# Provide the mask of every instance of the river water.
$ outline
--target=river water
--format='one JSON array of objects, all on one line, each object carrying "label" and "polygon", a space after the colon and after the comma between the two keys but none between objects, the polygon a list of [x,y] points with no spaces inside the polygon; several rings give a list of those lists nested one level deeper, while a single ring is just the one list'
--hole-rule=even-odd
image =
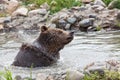
[{"label": "river water", "polygon": [[[58,71],[69,69],[67,68],[73,69],[78,68],[83,69],[86,65],[91,63],[94,62],[99,62],[101,63],[107,60],[115,59],[116,60],[120,60],[120,33],[118,30],[117,32],[111,31],[113,32],[109,32],[99,33],[101,32],[93,33],[76,33],[74,39],[70,44],[66,45],[64,49],[60,51],[61,58],[60,59],[57,63],[53,65],[48,67],[44,67],[36,68],[32,69],[33,76],[40,72],[43,73],[49,73],[60,72]],[[0,70],[3,70],[5,67],[10,69],[13,73],[15,75],[29,76],[30,74],[30,70],[29,68],[25,68],[10,66],[19,50],[20,47],[23,42],[27,42],[28,43],[33,41],[39,34],[39,32],[35,31],[30,31],[26,32],[22,31],[20,31],[16,33],[14,32],[8,33],[4,33],[0,34]]]}]

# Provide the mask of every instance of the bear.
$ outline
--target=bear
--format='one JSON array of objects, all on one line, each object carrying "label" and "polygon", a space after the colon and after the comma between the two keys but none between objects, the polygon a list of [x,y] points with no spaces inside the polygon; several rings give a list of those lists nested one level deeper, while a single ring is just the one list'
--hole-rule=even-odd
[{"label": "bear", "polygon": [[52,64],[57,62],[57,61],[60,57],[60,50],[64,48],[64,46],[72,41],[74,37],[73,36],[74,32],[70,31],[65,31],[61,29],[55,28],[50,28],[46,26],[41,26],[41,32],[37,39],[32,42],[31,44],[25,43],[23,43],[18,53],[15,58],[13,63],[12,64],[13,66],[26,67],[43,67],[52,65]]}]

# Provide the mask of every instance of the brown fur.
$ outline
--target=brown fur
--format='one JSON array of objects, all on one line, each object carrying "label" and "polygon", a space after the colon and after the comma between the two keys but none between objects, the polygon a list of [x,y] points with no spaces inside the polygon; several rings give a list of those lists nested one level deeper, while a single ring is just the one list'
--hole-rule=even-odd
[{"label": "brown fur", "polygon": [[60,57],[59,52],[65,45],[72,41],[73,37],[73,32],[70,32],[64,31],[60,29],[55,29],[47,28],[46,26],[42,26],[41,28],[41,32],[39,37],[31,44],[22,44],[21,48],[15,59],[15,61],[13,63],[14,66],[29,67],[33,66],[34,67],[48,66],[56,62],[59,58]]}]

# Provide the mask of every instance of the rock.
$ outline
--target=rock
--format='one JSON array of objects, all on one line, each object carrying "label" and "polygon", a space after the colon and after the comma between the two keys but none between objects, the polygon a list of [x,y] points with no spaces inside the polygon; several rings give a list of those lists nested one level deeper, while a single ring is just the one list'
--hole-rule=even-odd
[{"label": "rock", "polygon": [[2,24],[0,24],[0,30],[3,30],[4,29],[4,25]]},{"label": "rock", "polygon": [[10,14],[12,14],[12,12],[14,12],[20,5],[18,1],[16,0],[11,0],[10,2],[9,0],[7,7],[6,5],[7,9],[6,11]]},{"label": "rock", "polygon": [[105,72],[103,69],[99,68],[97,69],[90,69],[89,72],[93,74],[97,73],[102,76],[103,74],[104,76]]},{"label": "rock", "polygon": [[99,5],[105,7],[106,7],[106,4],[101,0],[95,0],[94,3],[95,5]]},{"label": "rock", "polygon": [[66,13],[63,13],[63,12],[59,14],[59,18],[62,19],[62,18],[65,19],[70,16]]},{"label": "rock", "polygon": [[120,21],[120,11],[118,12],[116,17],[117,21]]},{"label": "rock", "polygon": [[96,20],[97,16],[96,14],[95,14],[89,14],[89,18],[95,18]]},{"label": "rock", "polygon": [[100,31],[102,28],[100,26],[94,25],[89,27],[88,26],[87,32]]},{"label": "rock", "polygon": [[56,28],[56,25],[54,24],[50,24],[50,26],[48,27],[55,28]]},{"label": "rock", "polygon": [[103,6],[97,5],[93,5],[92,7],[93,11],[94,9],[96,13],[97,12],[98,14],[98,12],[103,10],[105,8]]},{"label": "rock", "polygon": [[80,30],[82,31],[86,31],[88,27],[93,26],[94,20],[94,18],[89,18],[91,19],[85,19],[79,22]]},{"label": "rock", "polygon": [[93,1],[94,0],[82,0],[83,3],[89,3]]},{"label": "rock", "polygon": [[4,23],[5,17],[1,17],[0,19],[0,23]]},{"label": "rock", "polygon": [[48,76],[46,80],[54,80],[53,77],[54,76]]},{"label": "rock", "polygon": [[71,25],[69,24],[68,23],[65,27],[66,30],[70,30]]},{"label": "rock", "polygon": [[11,21],[11,16],[7,16],[9,17],[1,17],[0,19],[0,23],[7,23]]},{"label": "rock", "polygon": [[54,16],[53,18],[52,16],[51,22],[54,23],[58,22],[59,18],[58,16]]},{"label": "rock", "polygon": [[17,75],[16,77],[15,75],[15,80],[21,80],[22,79],[21,76]]},{"label": "rock", "polygon": [[66,76],[66,78],[64,79],[69,80],[82,80],[84,76],[84,74],[74,70],[69,70],[71,71],[67,71]]},{"label": "rock", "polygon": [[60,20],[59,19],[57,23],[56,21],[56,27],[62,29],[66,30],[65,29],[65,27],[67,23],[65,20],[61,19]]},{"label": "rock", "polygon": [[80,27],[85,27],[85,28],[93,25],[93,21],[92,23],[90,19],[85,19],[79,22]]},{"label": "rock", "polygon": [[40,8],[43,9],[49,10],[50,8],[50,7],[47,3],[46,1],[44,4],[40,5]]},{"label": "rock", "polygon": [[4,4],[0,4],[0,12],[4,13],[2,11],[6,12],[5,11],[6,5]]},{"label": "rock", "polygon": [[85,6],[81,6],[79,10],[82,11],[88,10],[87,9]]},{"label": "rock", "polygon": [[27,7],[29,10],[33,10],[37,8],[37,5],[35,4],[28,4]]},{"label": "rock", "polygon": [[36,79],[32,79],[29,77],[25,77],[20,80],[34,80]]},{"label": "rock", "polygon": [[38,9],[30,11],[29,11],[28,15],[30,16],[34,16],[38,14],[43,15],[47,14],[47,10],[45,9]]},{"label": "rock", "polygon": [[36,80],[46,80],[47,76],[47,75],[40,73],[38,73],[36,77]]},{"label": "rock", "polygon": [[73,17],[69,17],[68,19],[67,17],[67,22],[69,22],[71,24],[75,23],[75,22],[77,19]]},{"label": "rock", "polygon": [[15,16],[19,15],[23,16],[27,16],[28,10],[28,9],[24,7],[21,7],[19,8],[11,14],[13,15],[11,16]]}]

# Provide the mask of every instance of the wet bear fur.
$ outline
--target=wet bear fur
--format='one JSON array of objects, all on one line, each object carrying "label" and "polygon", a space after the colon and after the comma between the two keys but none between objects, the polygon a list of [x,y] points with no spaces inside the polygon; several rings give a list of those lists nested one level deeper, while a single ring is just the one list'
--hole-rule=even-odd
[{"label": "wet bear fur", "polygon": [[57,61],[60,57],[60,50],[64,48],[64,46],[73,40],[73,32],[68,32],[60,29],[54,28],[49,28],[45,26],[42,26],[41,28],[41,32],[38,38],[31,44],[23,43],[20,49],[20,50],[15,58],[15,59],[12,65],[22,67],[38,67],[49,66],[54,63],[57,62]]}]

